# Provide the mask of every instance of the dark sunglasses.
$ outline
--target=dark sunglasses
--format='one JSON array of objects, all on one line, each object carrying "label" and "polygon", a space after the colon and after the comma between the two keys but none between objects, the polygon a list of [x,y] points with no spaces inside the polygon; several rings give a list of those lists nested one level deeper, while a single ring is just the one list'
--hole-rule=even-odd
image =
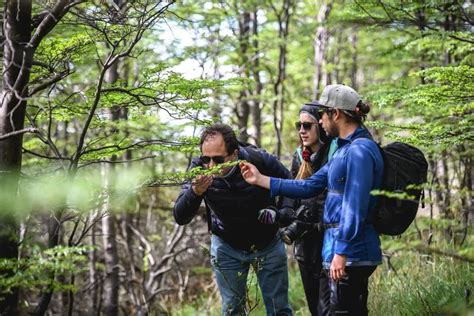
[{"label": "dark sunglasses", "polygon": [[319,109],[318,110],[318,114],[320,118],[322,117],[324,113],[328,113],[328,114],[334,111],[335,110],[334,108],[322,107]]},{"label": "dark sunglasses", "polygon": [[209,164],[211,160],[213,160],[215,164],[220,164],[224,163],[226,157],[230,156],[228,155],[224,156],[215,156],[211,157],[207,156],[201,156],[200,158],[203,164]]},{"label": "dark sunglasses", "polygon": [[309,122],[301,122],[297,121],[299,122],[295,122],[295,128],[299,131],[303,126],[303,129],[307,131],[311,130],[312,126],[317,124],[319,123],[313,122],[315,123]]}]

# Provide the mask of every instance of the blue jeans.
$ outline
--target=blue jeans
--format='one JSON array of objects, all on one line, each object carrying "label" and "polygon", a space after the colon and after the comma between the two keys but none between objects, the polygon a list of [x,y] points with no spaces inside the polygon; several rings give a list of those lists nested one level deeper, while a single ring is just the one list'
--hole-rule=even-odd
[{"label": "blue jeans", "polygon": [[266,309],[267,315],[292,315],[292,310],[288,301],[288,279],[287,258],[285,248],[278,234],[271,243],[265,248],[261,250],[251,251],[240,250],[233,248],[220,238],[213,234],[211,237],[211,262],[222,300],[222,315],[245,315],[249,313],[246,307],[246,284],[249,268],[251,264],[254,266]]}]

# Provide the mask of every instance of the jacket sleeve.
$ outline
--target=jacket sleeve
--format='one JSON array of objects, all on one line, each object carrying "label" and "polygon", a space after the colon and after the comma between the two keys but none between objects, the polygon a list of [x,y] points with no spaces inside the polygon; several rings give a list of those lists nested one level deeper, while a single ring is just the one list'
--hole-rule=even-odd
[{"label": "jacket sleeve", "polygon": [[270,190],[272,196],[276,196],[281,195],[292,198],[300,198],[304,199],[313,197],[321,193],[327,186],[327,175],[328,171],[331,161],[325,165],[317,172],[310,177],[306,179],[302,180],[290,180],[273,177],[271,177],[270,182]]},{"label": "jacket sleeve", "polygon": [[362,230],[363,225],[367,218],[369,209],[370,191],[372,190],[374,182],[375,155],[366,144],[361,143],[351,145],[348,151],[347,158],[346,182],[343,197],[341,215],[339,222],[339,233],[335,245],[335,253],[343,255],[351,253],[351,246],[354,240],[358,238]]},{"label": "jacket sleeve", "polygon": [[[177,224],[182,225],[188,224],[192,220],[196,214],[203,199],[203,196],[196,195],[192,189],[190,180],[183,185],[182,190],[178,196],[173,209],[173,215]],[[197,166],[197,162],[193,161],[191,165],[191,169]]]}]

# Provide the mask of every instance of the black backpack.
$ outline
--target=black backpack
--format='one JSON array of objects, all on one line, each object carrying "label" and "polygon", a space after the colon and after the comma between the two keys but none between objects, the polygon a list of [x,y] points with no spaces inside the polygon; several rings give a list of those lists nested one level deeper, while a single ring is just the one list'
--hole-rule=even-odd
[{"label": "black backpack", "polygon": [[[376,229],[379,233],[393,236],[402,234],[408,227],[414,219],[418,209],[420,198],[424,195],[423,190],[420,186],[427,181],[427,174],[428,164],[422,152],[418,149],[410,145],[400,142],[395,142],[382,147],[379,146],[384,162],[383,182],[380,190],[396,193],[406,193],[414,199],[401,199],[382,195],[379,198],[375,215],[372,221]],[[415,185],[415,188],[410,188],[409,185]]]},{"label": "black backpack", "polygon": [[249,162],[255,165],[260,172],[262,172],[262,174],[266,174],[265,162],[263,156],[262,152],[266,152],[264,149],[260,148],[255,145],[248,143],[238,140],[239,146],[244,147],[247,151],[249,155]]}]

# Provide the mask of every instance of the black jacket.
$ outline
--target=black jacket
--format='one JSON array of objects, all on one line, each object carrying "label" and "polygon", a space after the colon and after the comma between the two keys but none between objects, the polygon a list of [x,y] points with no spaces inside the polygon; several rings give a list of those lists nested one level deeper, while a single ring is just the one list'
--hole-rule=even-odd
[{"label": "black jacket", "polygon": [[[323,238],[323,233],[316,230],[308,231],[302,238],[295,240],[294,251],[295,258],[299,261],[307,264],[322,263],[321,254]],[[324,210],[324,204],[327,193],[325,192],[313,198],[295,201],[294,209],[296,209],[302,204],[306,205],[310,210],[310,222],[316,223],[321,222]],[[330,140],[325,144],[323,144],[319,151],[311,155],[310,159],[313,172],[315,172],[321,168],[328,160],[328,155],[331,142]],[[301,165],[301,160],[297,151],[293,157],[291,169],[292,177],[295,178]]]},{"label": "black jacket", "polygon": [[[237,165],[228,175],[222,178],[216,178],[202,197],[197,196],[192,189],[189,182],[185,184],[176,201],[173,211],[176,222],[181,225],[189,223],[196,214],[204,197],[211,214],[211,231],[220,237],[230,245],[235,248],[243,250],[262,249],[272,241],[278,229],[277,225],[268,225],[259,223],[257,219],[258,211],[271,205],[276,206],[275,200],[270,197],[269,190],[250,185],[242,178],[240,169]],[[290,178],[290,172],[278,160],[275,156],[269,154],[263,150],[239,146],[238,159],[244,159],[255,164],[262,174],[269,176],[281,178]],[[191,164],[191,168],[203,165],[199,158],[194,158]],[[282,206],[292,206],[293,201],[285,199]],[[255,155],[259,155],[256,162]]]}]

